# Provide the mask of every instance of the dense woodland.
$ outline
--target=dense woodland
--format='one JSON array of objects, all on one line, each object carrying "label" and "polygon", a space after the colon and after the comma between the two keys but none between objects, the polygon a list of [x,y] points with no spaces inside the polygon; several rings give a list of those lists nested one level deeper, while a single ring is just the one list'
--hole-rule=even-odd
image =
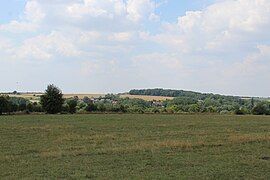
[{"label": "dense woodland", "polygon": [[80,99],[76,96],[68,99],[64,99],[60,89],[52,85],[49,85],[44,95],[40,97],[40,102],[32,102],[31,99],[27,99],[15,97],[10,97],[6,95],[0,96],[0,114],[35,113],[48,113],[52,114],[59,113],[104,113],[108,112],[121,113],[207,113],[230,114],[245,114],[266,115],[270,115],[270,103],[267,99],[249,98],[244,98],[236,96],[228,96],[213,94],[208,94],[189,91],[177,90],[154,89],[136,90],[131,90],[128,94],[135,95],[141,95],[162,96],[175,97],[174,99],[162,101],[147,101],[142,99],[122,98],[118,95],[108,94],[104,97],[100,97],[93,99],[86,97]]},{"label": "dense woodland", "polygon": [[131,95],[141,95],[156,96],[175,97],[183,97],[192,98],[200,100],[204,100],[208,98],[213,99],[225,99],[228,101],[233,101],[237,102],[238,101],[240,97],[236,96],[227,96],[216,94],[194,92],[192,91],[177,90],[165,89],[143,89],[139,90],[133,89],[134,90],[130,90],[129,93]]}]

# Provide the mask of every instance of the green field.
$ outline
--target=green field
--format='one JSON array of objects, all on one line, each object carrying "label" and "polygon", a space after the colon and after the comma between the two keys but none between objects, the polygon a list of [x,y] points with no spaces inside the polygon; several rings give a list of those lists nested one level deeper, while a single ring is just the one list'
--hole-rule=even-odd
[{"label": "green field", "polygon": [[270,179],[270,117],[264,116],[232,116],[210,115],[138,115],[122,114],[124,115],[97,115],[46,115],[12,116],[0,116],[0,179]]}]

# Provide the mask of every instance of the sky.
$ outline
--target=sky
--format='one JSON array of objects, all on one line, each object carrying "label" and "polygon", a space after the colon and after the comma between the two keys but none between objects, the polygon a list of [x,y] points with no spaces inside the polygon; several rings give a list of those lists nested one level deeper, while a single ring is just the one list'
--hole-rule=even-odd
[{"label": "sky", "polygon": [[179,89],[231,95],[270,97],[270,38],[269,34],[270,26],[270,0],[264,0],[2,0],[0,6],[0,92],[17,91],[28,91],[43,92],[49,84],[55,84],[65,93],[113,93],[126,92],[131,89],[154,88]]}]

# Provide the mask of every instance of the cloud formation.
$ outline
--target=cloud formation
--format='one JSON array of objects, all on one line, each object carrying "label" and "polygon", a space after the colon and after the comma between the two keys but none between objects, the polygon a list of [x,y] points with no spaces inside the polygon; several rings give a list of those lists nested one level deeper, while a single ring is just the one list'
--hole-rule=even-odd
[{"label": "cloud formation", "polygon": [[[187,10],[185,14],[181,15],[172,22],[163,20],[162,14],[170,12],[157,13],[160,7],[164,6],[163,1],[145,0],[57,0],[52,3],[44,0],[28,0],[20,17],[12,20],[6,24],[0,24],[0,51],[2,58],[1,63],[8,66],[16,64],[18,73],[23,72],[20,67],[26,68],[24,78],[33,78],[31,68],[37,68],[42,64],[44,71],[38,78],[43,79],[36,86],[37,90],[48,83],[55,83],[63,86],[64,92],[119,92],[139,87],[157,87],[185,89],[228,94],[247,95],[269,96],[270,85],[266,85],[263,90],[259,90],[251,84],[258,85],[269,78],[267,67],[269,65],[270,39],[267,32],[270,28],[270,0],[225,0],[217,1],[209,6],[195,11]],[[46,68],[52,73],[56,72],[64,75],[51,80],[51,76],[46,76]],[[11,76],[9,80],[0,80],[4,83],[17,80],[15,76]],[[10,85],[10,89],[2,90],[12,90],[18,88],[14,85]],[[27,89],[26,85],[20,89],[27,90],[36,90],[36,89]],[[74,85],[67,85],[69,80],[73,81]],[[24,67],[25,63],[30,67]]]}]

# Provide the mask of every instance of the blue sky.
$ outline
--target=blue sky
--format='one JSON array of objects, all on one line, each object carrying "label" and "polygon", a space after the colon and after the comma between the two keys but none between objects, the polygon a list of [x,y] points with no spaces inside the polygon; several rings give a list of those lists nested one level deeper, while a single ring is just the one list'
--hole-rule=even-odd
[{"label": "blue sky", "polygon": [[164,4],[158,7],[160,8],[157,9],[157,13],[161,15],[163,21],[168,21],[172,22],[177,20],[176,19],[180,16],[181,16],[185,15],[186,11],[192,11],[201,10],[205,8],[209,5],[216,1],[214,0],[167,0],[169,1],[164,1]]},{"label": "blue sky", "polygon": [[270,84],[265,83],[270,79],[269,67],[270,61],[270,38],[268,34],[270,27],[270,1],[266,0],[124,0],[59,0],[55,1],[31,0],[10,0],[0,2],[0,75],[5,78],[0,79],[0,91],[43,91],[49,83],[53,83],[61,88],[64,93],[109,93],[124,92],[134,88],[154,88],[158,87],[237,95],[262,96],[270,96]]},{"label": "blue sky", "polygon": [[[158,5],[159,5],[156,11],[159,15],[161,15],[163,21],[175,21],[179,15],[184,15],[187,10],[191,11],[192,10],[199,10],[206,7],[212,3],[216,1],[214,0],[169,0],[165,1],[159,0],[155,0],[157,1],[152,1],[154,2]],[[24,8],[26,4],[27,0],[8,0],[10,1],[5,1],[1,2],[0,11],[0,18],[1,16],[0,22],[3,23],[7,23],[12,20],[17,19],[22,15],[23,15]]]},{"label": "blue sky", "polygon": [[26,0],[10,0],[8,1],[3,1],[1,2],[0,11],[0,18],[1,16],[0,22],[3,23],[7,23],[12,20],[14,19],[18,19],[23,13],[26,2]]}]

